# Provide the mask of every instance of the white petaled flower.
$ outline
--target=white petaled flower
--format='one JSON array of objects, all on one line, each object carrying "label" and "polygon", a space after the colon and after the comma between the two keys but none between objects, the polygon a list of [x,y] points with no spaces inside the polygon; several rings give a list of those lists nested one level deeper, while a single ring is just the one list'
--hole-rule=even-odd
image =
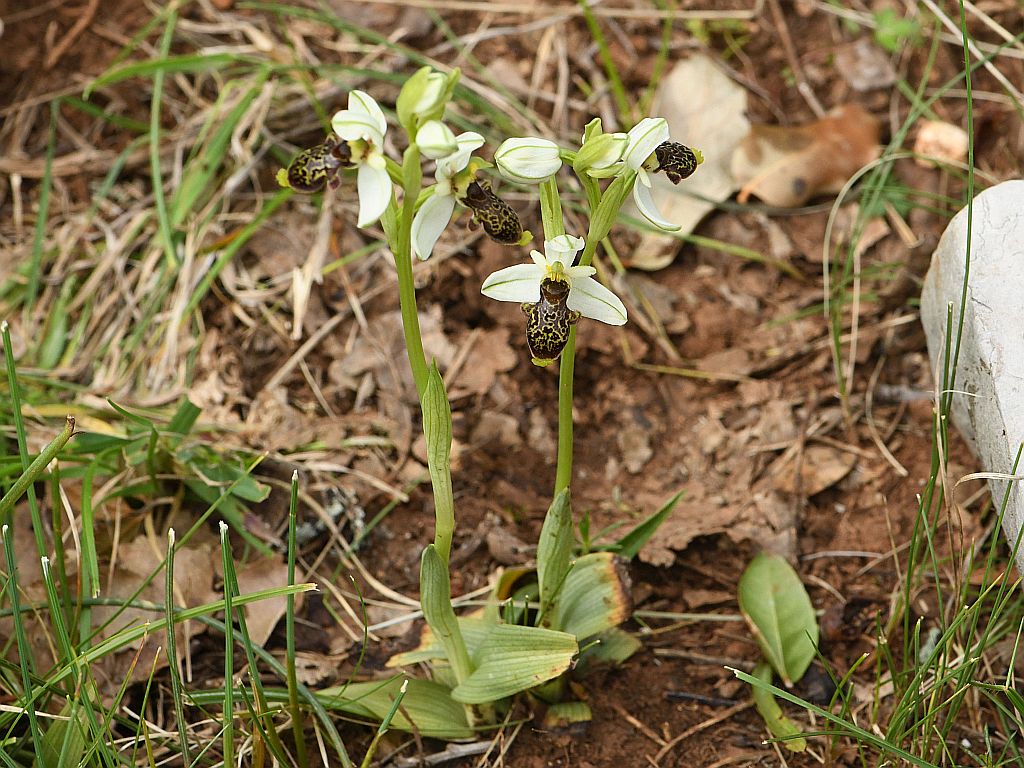
[{"label": "white petaled flower", "polygon": [[560,168],[562,163],[558,145],[546,139],[531,137],[513,138],[505,140],[494,153],[494,161],[502,175],[511,180],[523,183],[538,183],[552,177]]},{"label": "white petaled flower", "polygon": [[456,197],[456,177],[468,167],[472,152],[484,144],[484,139],[478,132],[467,132],[455,137],[456,151],[437,160],[435,175],[436,183],[433,189],[433,194],[423,202],[413,219],[412,228],[413,249],[420,260],[429,258],[435,245],[441,234],[448,224],[455,209]]},{"label": "white petaled flower", "polygon": [[531,251],[532,263],[514,265],[494,272],[485,279],[480,292],[495,300],[534,304],[541,300],[541,284],[546,280],[566,282],[569,287],[566,305],[570,311],[579,312],[581,316],[612,325],[624,325],[628,319],[626,309],[618,297],[592,277],[596,271],[593,266],[573,266],[576,256],[585,246],[584,238],[563,235],[545,241],[543,254],[536,250]]},{"label": "white petaled flower", "polygon": [[623,155],[623,160],[628,167],[636,172],[637,176],[633,188],[633,197],[639,211],[653,224],[662,229],[672,231],[680,229],[679,225],[669,222],[661,216],[653,199],[651,174],[645,167],[646,162],[660,145],[668,141],[670,137],[667,121],[663,118],[643,118],[628,134],[629,143]]},{"label": "white petaled flower", "polygon": [[358,167],[357,178],[357,188],[359,200],[358,227],[370,226],[381,217],[392,199],[392,182],[388,173],[383,148],[387,125],[385,116],[378,104],[365,92],[354,90],[349,93],[348,109],[337,112],[332,119],[332,128],[341,139],[347,142],[352,150],[351,162]]}]

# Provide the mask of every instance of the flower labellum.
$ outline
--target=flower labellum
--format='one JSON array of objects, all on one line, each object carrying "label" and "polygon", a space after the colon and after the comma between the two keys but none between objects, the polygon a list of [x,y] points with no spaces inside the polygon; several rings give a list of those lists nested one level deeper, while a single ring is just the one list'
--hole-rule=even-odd
[{"label": "flower labellum", "polygon": [[594,279],[595,269],[590,266],[572,266],[577,255],[585,245],[583,238],[563,235],[545,241],[543,254],[535,250],[531,252],[532,263],[515,265],[494,272],[485,279],[480,292],[495,300],[519,302],[527,318],[527,339],[535,365],[548,365],[559,356],[567,341],[571,327],[583,316],[613,325],[623,325],[627,319],[626,309],[618,297]]},{"label": "flower labellum", "polygon": [[326,138],[322,144],[303,151],[292,160],[287,169],[278,173],[278,180],[281,186],[289,187],[297,191],[311,193],[318,191],[329,183],[333,189],[340,183],[337,174],[339,169],[353,167],[351,163],[351,151],[346,143],[340,141],[333,135]]},{"label": "flower labellum", "polygon": [[364,91],[354,90],[349,93],[348,109],[337,112],[332,119],[332,127],[337,136],[347,143],[351,152],[351,162],[358,168],[357,185],[359,204],[358,227],[370,226],[381,217],[393,198],[393,185],[387,170],[386,160],[383,151],[387,122],[383,112],[377,103]]},{"label": "flower labellum", "polygon": [[494,153],[494,161],[502,175],[511,180],[523,183],[538,183],[552,177],[560,168],[562,163],[558,145],[547,139],[528,137],[506,139]]},{"label": "flower labellum", "polygon": [[474,181],[468,184],[465,195],[460,201],[473,211],[473,223],[482,225],[485,232],[496,242],[511,245],[521,244],[525,234],[518,216],[512,208],[492,191],[487,181]]},{"label": "flower labellum", "polygon": [[680,143],[674,142],[665,142],[657,147],[654,152],[657,164],[655,171],[664,171],[667,177],[673,184],[677,184],[694,173],[698,165],[705,161],[702,154]]},{"label": "flower labellum", "polygon": [[568,282],[545,278],[540,284],[540,299],[537,303],[523,302],[520,307],[527,318],[527,342],[533,363],[541,368],[549,365],[560,355],[568,340],[571,327],[577,323],[581,316],[581,312],[568,309],[567,305],[570,289]]}]

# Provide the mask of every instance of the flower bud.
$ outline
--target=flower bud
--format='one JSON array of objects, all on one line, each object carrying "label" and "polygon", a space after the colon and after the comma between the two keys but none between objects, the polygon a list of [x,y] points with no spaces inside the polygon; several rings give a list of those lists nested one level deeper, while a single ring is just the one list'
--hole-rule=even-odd
[{"label": "flower bud", "polygon": [[438,120],[431,120],[423,124],[416,134],[415,141],[417,146],[423,155],[431,159],[437,159],[448,156],[460,149],[453,131]]},{"label": "flower bud", "polygon": [[597,135],[585,140],[577,156],[574,167],[577,173],[585,172],[596,178],[603,178],[616,175],[622,166],[619,162],[629,142],[628,136],[624,133],[610,133]]},{"label": "flower bud", "polygon": [[459,75],[459,71],[455,70],[447,76],[428,67],[423,67],[406,81],[396,101],[396,109],[400,123],[410,131],[423,121],[440,119]]},{"label": "flower bud", "polygon": [[528,137],[508,139],[499,146],[494,155],[494,160],[499,170],[506,178],[523,183],[538,183],[552,177],[561,167],[560,148],[553,142],[542,138]]}]

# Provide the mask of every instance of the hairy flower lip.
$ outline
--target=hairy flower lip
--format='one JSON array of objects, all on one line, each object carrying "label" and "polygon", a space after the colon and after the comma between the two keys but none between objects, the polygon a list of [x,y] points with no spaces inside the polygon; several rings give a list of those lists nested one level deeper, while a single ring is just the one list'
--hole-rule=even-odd
[{"label": "hairy flower lip", "polygon": [[562,235],[544,242],[545,252],[531,251],[532,263],[515,265],[498,270],[487,277],[481,288],[482,294],[496,300],[524,303],[535,303],[541,300],[541,284],[546,280],[564,281],[570,286],[566,305],[570,311],[579,312],[582,316],[612,325],[623,325],[627,320],[626,309],[618,297],[591,276],[597,272],[593,267],[574,265],[575,258],[585,244],[583,238],[570,235]]}]

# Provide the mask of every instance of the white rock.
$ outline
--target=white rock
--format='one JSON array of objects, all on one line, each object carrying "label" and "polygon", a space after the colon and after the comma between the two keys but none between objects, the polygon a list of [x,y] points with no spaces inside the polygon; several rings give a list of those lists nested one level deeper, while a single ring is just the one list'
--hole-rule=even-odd
[{"label": "white rock", "polygon": [[[979,194],[974,200],[968,287],[952,411],[953,422],[971,445],[985,472],[1010,474],[1024,438],[1024,312],[1020,303],[1024,284],[1024,180],[1006,181]],[[960,312],[967,251],[967,208],[953,217],[934,252],[922,294],[921,313],[937,388],[941,388],[947,344],[947,311],[952,306],[953,336],[950,346],[956,345],[956,325]],[[1013,481],[1002,526],[1012,548],[1024,523],[1024,485]],[[1000,505],[1007,491],[1007,480],[988,480],[995,505]],[[1024,545],[1017,552],[1017,566],[1024,570]],[[1024,473],[1024,460],[1017,469]]]}]

